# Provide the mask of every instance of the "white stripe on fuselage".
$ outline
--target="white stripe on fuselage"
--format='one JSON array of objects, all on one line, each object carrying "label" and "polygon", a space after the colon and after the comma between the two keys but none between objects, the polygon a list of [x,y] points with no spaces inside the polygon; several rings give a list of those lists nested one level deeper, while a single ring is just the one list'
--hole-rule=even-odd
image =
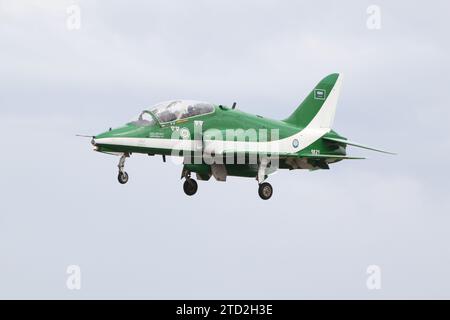
[{"label": "white stripe on fuselage", "polygon": [[[279,153],[281,154],[294,153],[306,148],[331,130],[325,128],[315,129],[309,129],[305,128],[296,134],[286,138],[274,141],[265,142],[214,140],[204,140],[204,149],[210,153],[221,154],[225,152],[244,152]],[[191,151],[195,151],[196,141],[192,140],[171,139],[151,138],[140,138],[118,137],[116,138],[109,138],[95,139],[95,145],[110,145],[136,147],[152,149],[180,150]],[[297,149],[292,144],[296,138],[299,142]]]}]

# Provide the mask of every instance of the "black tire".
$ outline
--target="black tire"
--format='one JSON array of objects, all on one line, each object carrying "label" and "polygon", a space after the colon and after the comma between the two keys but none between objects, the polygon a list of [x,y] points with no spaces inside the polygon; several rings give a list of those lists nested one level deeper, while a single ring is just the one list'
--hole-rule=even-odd
[{"label": "black tire", "polygon": [[183,189],[186,195],[191,196],[192,196],[196,193],[198,189],[198,185],[196,181],[193,179],[186,179],[185,183],[184,181]]},{"label": "black tire", "polygon": [[120,184],[126,184],[128,182],[129,178],[128,174],[125,172],[119,172],[118,176],[118,180]]},{"label": "black tire", "polygon": [[267,200],[271,198],[273,194],[273,189],[271,185],[268,183],[266,182],[261,184],[260,183],[258,191],[259,195],[263,200]]}]

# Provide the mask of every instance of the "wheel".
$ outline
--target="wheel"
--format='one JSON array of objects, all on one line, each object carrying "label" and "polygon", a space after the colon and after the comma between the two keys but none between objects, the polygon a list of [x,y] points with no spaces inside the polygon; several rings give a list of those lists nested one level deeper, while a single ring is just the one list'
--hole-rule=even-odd
[{"label": "wheel", "polygon": [[259,185],[259,189],[258,191],[259,195],[263,200],[267,200],[270,199],[273,193],[273,189],[271,185],[268,183],[266,182]]},{"label": "wheel", "polygon": [[188,178],[184,183],[183,188],[186,195],[190,196],[194,195],[197,191],[198,190],[198,186],[197,182],[193,179]]},{"label": "wheel", "polygon": [[119,172],[118,176],[118,180],[120,184],[126,184],[128,182],[129,178],[128,174],[125,172]]}]

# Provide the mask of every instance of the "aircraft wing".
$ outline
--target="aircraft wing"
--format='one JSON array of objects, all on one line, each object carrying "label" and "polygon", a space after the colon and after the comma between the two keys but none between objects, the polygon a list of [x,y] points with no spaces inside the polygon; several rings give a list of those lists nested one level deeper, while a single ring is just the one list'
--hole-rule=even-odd
[{"label": "aircraft wing", "polygon": [[322,139],[326,140],[340,143],[357,147],[374,151],[383,153],[395,155],[395,153],[367,146],[354,142],[347,140],[338,138],[326,137],[322,137]]}]

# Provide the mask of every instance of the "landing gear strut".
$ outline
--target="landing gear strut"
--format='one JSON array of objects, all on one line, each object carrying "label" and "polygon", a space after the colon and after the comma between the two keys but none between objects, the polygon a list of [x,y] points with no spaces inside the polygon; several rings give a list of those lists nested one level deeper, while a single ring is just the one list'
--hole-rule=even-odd
[{"label": "landing gear strut", "polygon": [[264,200],[266,200],[270,199],[273,193],[273,188],[270,183],[265,182],[263,184],[262,182],[259,186],[258,192],[260,197]]},{"label": "landing gear strut", "polygon": [[125,163],[126,158],[130,157],[128,153],[124,153],[121,157],[119,162],[118,169],[119,167],[118,180],[120,184],[125,184],[128,182],[129,178],[128,174],[124,171]]},{"label": "landing gear strut", "polygon": [[196,181],[197,180],[192,179],[191,176],[190,172],[186,171],[183,170],[183,174],[186,180],[185,181],[183,185],[183,189],[186,195],[191,196],[192,196],[196,193],[198,189],[198,185]]}]

